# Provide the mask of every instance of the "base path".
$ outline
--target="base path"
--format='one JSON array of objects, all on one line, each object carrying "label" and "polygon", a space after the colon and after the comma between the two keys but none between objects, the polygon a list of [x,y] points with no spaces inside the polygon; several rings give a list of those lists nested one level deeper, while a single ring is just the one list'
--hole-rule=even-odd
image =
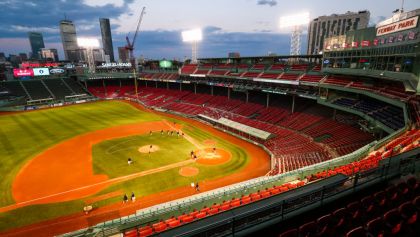
[{"label": "base path", "polygon": [[15,179],[12,186],[13,196],[17,205],[27,203],[34,204],[58,202],[77,199],[91,195],[109,186],[112,182],[107,181],[108,179],[106,175],[94,175],[92,168],[92,146],[105,140],[118,138],[141,134],[146,134],[152,127],[156,129],[168,129],[168,126],[163,122],[147,122],[145,123],[131,124],[104,129],[77,136],[71,139],[62,142],[46,150],[31,160],[20,170]]},{"label": "base path", "polygon": [[[107,220],[133,214],[139,209],[149,207],[158,204],[189,196],[196,194],[196,191],[188,185],[185,186],[153,194],[143,197],[139,197],[137,202],[124,205],[120,202],[95,209],[86,216],[81,209],[80,213],[49,220],[19,228],[14,229],[1,233],[0,235],[11,236],[52,236],[65,233],[79,229],[88,227]],[[207,191],[253,178],[264,176],[270,169],[270,157],[263,149],[257,146],[231,135],[227,134],[195,120],[164,113],[149,110],[138,104],[126,101],[133,106],[141,110],[155,113],[166,117],[170,117],[187,122],[189,124],[211,133],[213,135],[225,140],[238,146],[245,150],[250,159],[246,166],[237,172],[226,176],[210,180],[200,181],[200,187],[201,191]],[[80,161],[86,165],[90,165],[90,175],[91,183],[93,179],[106,180],[106,177],[95,177],[92,172],[91,163],[91,148],[92,144],[88,144],[90,148],[87,147],[83,148],[85,153],[75,160],[85,160],[79,158],[88,156],[87,161]],[[60,165],[57,160],[54,165],[62,170],[68,170],[68,165],[72,166],[73,164],[68,163]],[[138,129],[144,133],[149,131],[143,122],[141,126],[144,130]],[[161,126],[165,126],[164,130],[168,129],[168,124],[161,122]],[[72,174],[76,179],[80,178],[80,174]],[[75,158],[74,153],[67,155]],[[71,151],[78,152],[72,146]],[[57,188],[55,183],[51,188]],[[74,185],[70,181],[69,186]],[[44,189],[44,187],[36,186],[39,188]],[[131,131],[132,127],[126,129]],[[129,135],[120,135],[123,137]],[[74,172],[65,172],[67,174]],[[62,178],[62,174],[58,174]],[[121,128],[115,129],[120,130]]]}]

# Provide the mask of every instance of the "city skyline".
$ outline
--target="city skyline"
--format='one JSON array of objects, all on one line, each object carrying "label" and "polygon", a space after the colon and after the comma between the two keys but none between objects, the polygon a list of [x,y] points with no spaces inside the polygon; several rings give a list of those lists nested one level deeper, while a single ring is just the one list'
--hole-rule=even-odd
[{"label": "city skyline", "polygon": [[[204,40],[199,48],[199,57],[225,57],[230,52],[238,52],[245,56],[266,55],[270,52],[278,54],[288,54],[290,41],[288,32],[281,31],[278,27],[278,18],[283,15],[310,9],[311,19],[324,15],[341,14],[350,11],[369,10],[371,14],[370,26],[392,15],[392,11],[400,7],[400,1],[394,0],[388,4],[383,4],[378,0],[366,2],[359,0],[348,3],[338,3],[334,1],[325,1],[324,8],[308,0],[293,4],[274,1],[241,0],[226,2],[219,0],[209,3],[189,0],[175,3],[161,0],[154,1],[112,0],[43,1],[52,9],[48,13],[43,11],[42,5],[37,2],[23,2],[15,0],[10,0],[0,3],[0,13],[5,16],[3,21],[0,25],[0,51],[9,54],[17,54],[30,51],[30,46],[23,35],[30,31],[35,31],[43,33],[46,48],[57,48],[61,59],[64,55],[59,30],[59,21],[64,19],[64,14],[74,22],[78,36],[93,36],[100,39],[101,33],[98,18],[110,18],[114,54],[118,54],[118,47],[125,47],[125,37],[129,31],[133,32],[142,6],[146,6],[147,10],[136,45],[135,54],[137,58],[141,55],[147,58],[175,58],[182,59],[190,54],[190,46],[182,42],[180,31],[198,26],[203,28]],[[405,10],[412,10],[420,6],[415,0],[405,0]],[[306,52],[306,33],[305,31],[302,46],[302,52]],[[19,15],[18,9],[25,9],[25,14]],[[219,7],[223,3],[223,8]]]}]

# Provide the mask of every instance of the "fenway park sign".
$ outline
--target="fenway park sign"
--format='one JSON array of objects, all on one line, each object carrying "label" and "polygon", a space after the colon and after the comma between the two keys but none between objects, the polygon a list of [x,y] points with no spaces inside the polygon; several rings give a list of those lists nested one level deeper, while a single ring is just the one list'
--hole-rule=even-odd
[{"label": "fenway park sign", "polygon": [[376,36],[380,36],[405,30],[411,29],[416,27],[418,22],[418,17],[420,16],[417,16],[410,18],[400,21],[390,24],[379,27],[376,30]]}]

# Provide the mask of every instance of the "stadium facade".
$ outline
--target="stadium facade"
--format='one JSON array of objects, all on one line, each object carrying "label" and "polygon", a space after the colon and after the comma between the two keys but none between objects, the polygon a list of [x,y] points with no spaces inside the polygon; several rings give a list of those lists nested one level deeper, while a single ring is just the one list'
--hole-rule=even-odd
[{"label": "stadium facade", "polygon": [[366,10],[362,11],[356,12],[348,12],[344,14],[333,14],[329,16],[321,16],[312,20],[309,25],[308,34],[308,41],[307,54],[315,54],[322,53],[324,48],[324,42],[325,38],[335,36],[339,36],[343,35],[349,31],[354,30],[366,28],[368,26],[370,17],[370,12]]}]

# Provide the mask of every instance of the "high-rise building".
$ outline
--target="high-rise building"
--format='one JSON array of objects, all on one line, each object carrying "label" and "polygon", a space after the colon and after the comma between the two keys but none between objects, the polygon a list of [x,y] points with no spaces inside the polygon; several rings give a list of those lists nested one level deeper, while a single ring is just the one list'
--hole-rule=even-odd
[{"label": "high-rise building", "polygon": [[28,32],[28,37],[30,42],[32,53],[32,57],[36,59],[38,59],[40,58],[40,54],[39,53],[40,49],[45,47],[42,34],[37,32]]},{"label": "high-rise building", "polygon": [[100,18],[99,21],[100,21],[100,25],[102,38],[102,43],[105,55],[108,55],[110,59],[110,61],[114,62],[114,55],[112,39],[110,24],[110,23],[109,19],[105,18]]},{"label": "high-rise building", "polygon": [[119,60],[120,62],[124,62],[124,63],[128,62],[129,58],[128,51],[125,47],[118,47]]},{"label": "high-rise building", "polygon": [[52,49],[41,49],[41,55],[42,59],[54,61],[59,61],[58,54],[58,53],[57,49],[56,49],[50,48]]},{"label": "high-rise building", "polygon": [[351,30],[363,29],[368,26],[370,16],[370,12],[366,10],[362,11],[356,12],[348,12],[344,14],[333,14],[329,16],[321,16],[312,20],[309,27],[308,32],[308,43],[307,54],[318,54],[323,51],[324,43],[325,38],[342,35],[346,33]]},{"label": "high-rise building", "polygon": [[60,21],[60,33],[62,41],[65,58],[66,60],[71,61],[79,61],[80,56],[79,58],[77,39],[75,26],[72,21],[68,20],[64,20]]}]

